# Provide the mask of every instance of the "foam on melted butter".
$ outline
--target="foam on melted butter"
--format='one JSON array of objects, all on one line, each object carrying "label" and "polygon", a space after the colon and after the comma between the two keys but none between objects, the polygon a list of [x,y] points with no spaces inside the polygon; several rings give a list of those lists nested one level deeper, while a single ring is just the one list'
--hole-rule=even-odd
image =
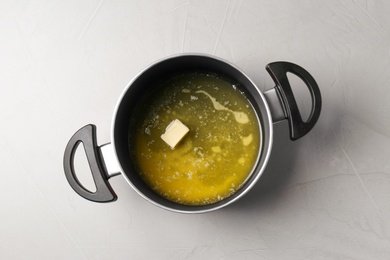
[{"label": "foam on melted butter", "polygon": [[[144,181],[156,192],[166,198],[175,202],[187,205],[205,205],[219,201],[235,193],[247,179],[257,158],[261,136],[258,121],[253,109],[247,99],[228,82],[212,75],[192,73],[177,76],[163,83],[158,89],[164,89],[148,97],[148,101],[138,108],[139,113],[136,119],[136,131],[130,134],[133,159]],[[171,149],[160,137],[169,123],[176,118],[183,122],[190,130],[175,148]]]},{"label": "foam on melted butter", "polygon": [[209,98],[212,102],[215,109],[218,110],[222,111],[225,110],[230,112],[233,114],[236,121],[241,124],[245,124],[249,122],[249,119],[246,113],[238,111],[233,111],[220,104],[217,100],[208,93],[206,91],[200,90],[195,92],[198,93],[202,93],[209,97]]}]

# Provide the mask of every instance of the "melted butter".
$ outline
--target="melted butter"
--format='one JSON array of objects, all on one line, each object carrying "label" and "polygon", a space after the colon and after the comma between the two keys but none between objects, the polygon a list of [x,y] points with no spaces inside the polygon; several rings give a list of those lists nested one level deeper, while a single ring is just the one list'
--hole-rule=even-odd
[{"label": "melted butter", "polygon": [[[259,151],[259,145],[261,136],[258,120],[248,100],[228,82],[214,76],[196,73],[187,73],[173,78],[161,84],[156,92],[149,96],[148,100],[138,106],[135,118],[134,132],[129,133],[132,158],[143,180],[158,194],[177,203],[188,205],[204,205],[213,203],[223,199],[235,193],[245,182],[251,172]],[[177,118],[191,130],[173,150],[161,140],[160,136],[171,121]]]}]

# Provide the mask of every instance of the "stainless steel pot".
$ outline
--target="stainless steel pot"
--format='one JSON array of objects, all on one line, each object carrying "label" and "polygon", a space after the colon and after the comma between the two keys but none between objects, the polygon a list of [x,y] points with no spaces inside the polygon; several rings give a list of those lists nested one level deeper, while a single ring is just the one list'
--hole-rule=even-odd
[{"label": "stainless steel pot", "polygon": [[[96,143],[96,127],[92,125],[87,125],[76,132],[69,141],[64,153],[64,169],[66,177],[71,187],[81,196],[86,199],[97,202],[106,202],[115,201],[117,197],[108,181],[111,177],[122,174],[134,190],[145,199],[154,204],[168,210],[184,213],[199,213],[213,211],[228,205],[239,199],[253,187],[264,171],[271,153],[273,138],[273,123],[287,119],[289,123],[291,140],[295,140],[307,134],[314,126],[320,115],[322,101],[320,91],[313,77],[305,70],[299,66],[288,62],[275,62],[268,64],[266,68],[277,86],[263,93],[258,88],[254,82],[242,71],[231,63],[213,56],[198,54],[182,54],[160,60],[146,68],[133,79],[121,95],[116,106],[112,121],[111,138],[111,143],[101,146]],[[262,142],[257,160],[248,179],[236,193],[218,202],[202,206],[187,206],[170,201],[160,196],[147,186],[139,176],[131,159],[128,139],[129,121],[133,115],[135,106],[142,96],[151,91],[151,87],[156,85],[155,82],[170,75],[190,70],[195,71],[207,71],[229,78],[238,83],[240,89],[252,104],[258,116],[261,125],[262,135]],[[302,119],[287,77],[287,72],[292,73],[301,78],[311,92],[312,106],[310,115],[306,123]],[[78,181],[74,168],[74,157],[76,149],[82,141],[96,186],[96,192],[89,191]]]}]

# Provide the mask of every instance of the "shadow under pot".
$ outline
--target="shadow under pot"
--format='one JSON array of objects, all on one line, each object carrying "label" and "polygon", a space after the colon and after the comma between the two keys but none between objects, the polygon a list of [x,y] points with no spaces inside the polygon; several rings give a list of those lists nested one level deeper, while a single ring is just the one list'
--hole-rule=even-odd
[{"label": "shadow under pot", "polygon": [[[313,77],[300,66],[287,62],[275,62],[268,64],[266,68],[275,83],[275,87],[263,93],[259,89],[240,69],[228,62],[216,57],[198,54],[181,54],[158,61],[144,70],[132,80],[119,99],[113,116],[111,134],[111,143],[99,146],[96,139],[96,128],[93,124],[85,126],[75,133],[66,147],[64,157],[64,166],[65,174],[70,185],[78,194],[86,199],[97,202],[106,202],[115,201],[117,197],[108,181],[111,177],[122,174],[135,191],[149,202],[168,210],[184,213],[200,213],[216,210],[235,202],[250,190],[258,180],[266,167],[271,151],[273,139],[273,123],[287,119],[289,123],[291,140],[296,140],[308,133],[314,126],[319,117],[321,109],[321,96],[320,91]],[[309,118],[303,122],[286,73],[296,74],[305,84],[311,95],[312,106]],[[82,141],[97,190],[92,192],[85,188],[76,177],[74,166],[74,156],[78,146]]]}]

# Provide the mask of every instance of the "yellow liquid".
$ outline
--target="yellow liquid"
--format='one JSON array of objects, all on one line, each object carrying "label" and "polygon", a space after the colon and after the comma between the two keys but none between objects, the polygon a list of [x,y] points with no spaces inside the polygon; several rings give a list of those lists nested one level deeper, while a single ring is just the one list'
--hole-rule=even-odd
[{"label": "yellow liquid", "polygon": [[[207,205],[223,199],[235,193],[247,179],[254,165],[258,155],[261,138],[261,133],[257,117],[251,105],[244,95],[238,91],[234,85],[216,76],[198,73],[188,73],[176,76],[162,83],[158,91],[149,96],[146,102],[139,106],[134,133],[129,133],[132,137],[131,146],[133,159],[143,180],[156,192],[162,196],[177,203],[188,205]],[[173,150],[159,137],[164,133],[166,128],[175,119],[179,119],[191,130]]]}]

